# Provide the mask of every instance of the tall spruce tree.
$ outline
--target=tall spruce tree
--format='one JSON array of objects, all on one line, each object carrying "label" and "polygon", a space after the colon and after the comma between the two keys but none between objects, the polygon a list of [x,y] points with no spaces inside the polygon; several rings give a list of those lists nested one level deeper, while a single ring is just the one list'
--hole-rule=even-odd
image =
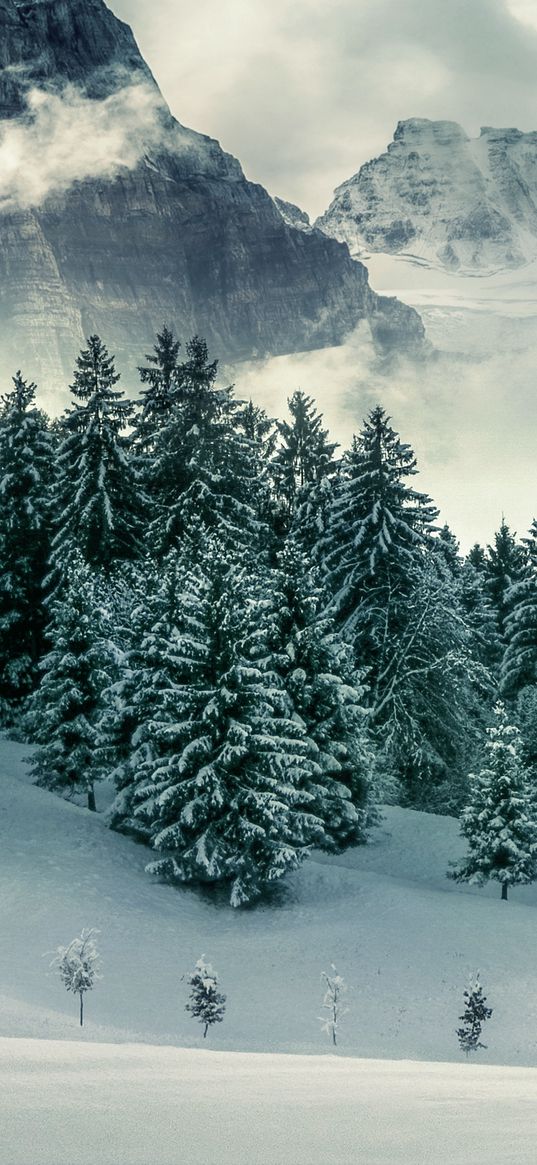
[{"label": "tall spruce tree", "polygon": [[526,553],[526,562],[521,578],[504,594],[508,610],[505,620],[506,647],[502,665],[501,678],[502,693],[508,698],[513,697],[527,685],[534,686],[537,681],[537,521],[534,521],[527,538],[523,540]]},{"label": "tall spruce tree", "polygon": [[498,632],[505,641],[506,627],[512,608],[513,600],[513,589],[522,579],[524,573],[525,559],[523,548],[518,542],[503,518],[500,527],[495,536],[493,545],[489,546],[485,563],[485,584],[496,616]]},{"label": "tall spruce tree", "polygon": [[235,399],[231,388],[216,387],[217,363],[209,361],[206,343],[196,337],[187,346],[187,360],[181,367],[181,379],[176,401],[158,435],[149,475],[149,490],[156,503],[157,514],[152,527],[152,541],[161,555],[181,545],[184,540],[206,531],[216,531],[230,545],[250,545],[253,555],[259,552],[261,538],[266,541],[268,535],[263,519],[265,496],[260,469],[260,448],[258,440],[250,440],[241,424],[242,403]]},{"label": "tall spruce tree", "polygon": [[291,420],[278,423],[280,443],[274,459],[273,469],[277,493],[281,506],[281,520],[284,531],[290,529],[301,492],[308,486],[316,485],[332,471],[336,443],[330,441],[328,431],[322,427],[323,417],[316,411],[313,399],[301,391],[296,391],[288,401]]},{"label": "tall spruce tree", "polygon": [[[463,562],[457,582],[464,620],[470,636],[470,650],[472,658],[483,666],[490,678],[489,683],[484,685],[490,689],[490,698],[493,694],[492,687],[497,688],[503,652],[503,643],[498,626],[497,613],[493,606],[487,585],[485,572],[475,567],[469,557]],[[490,699],[484,698],[490,711]]]},{"label": "tall spruce tree", "polygon": [[333,596],[332,605],[340,626],[352,634],[358,622],[362,624],[360,639],[363,648],[365,618],[372,647],[381,638],[386,638],[386,602],[390,602],[393,619],[413,584],[416,566],[421,565],[425,549],[429,546],[438,512],[429,497],[413,489],[406,481],[417,473],[416,457],[410,447],[402,442],[391,426],[384,410],[379,407],[372,412],[346,458],[323,549],[327,581]]},{"label": "tall spruce tree", "polygon": [[146,355],[146,364],[139,367],[140,380],[145,387],[142,391],[137,406],[137,412],[133,436],[133,444],[139,456],[150,455],[154,450],[156,438],[159,431],[166,422],[179,393],[182,379],[182,369],[179,359],[181,345],[170,328],[164,326],[161,332],[157,333],[156,342],[152,353]]},{"label": "tall spruce tree", "polygon": [[50,544],[50,498],[53,450],[47,418],[35,405],[35,385],[26,382],[19,371],[13,379],[13,389],[1,398],[0,417],[0,700],[15,701],[28,694],[36,682],[38,661],[43,650],[45,617],[43,603],[43,587]]},{"label": "tall spruce tree", "polygon": [[245,404],[241,404],[236,415],[238,430],[247,441],[251,457],[255,462],[256,484],[255,507],[265,531],[270,556],[273,558],[278,541],[279,519],[278,503],[274,493],[273,482],[273,459],[277,441],[277,432],[276,423],[261,407],[257,406],[250,400]]},{"label": "tall spruce tree", "polygon": [[274,631],[274,642],[280,641],[279,670],[295,711],[318,750],[316,761],[308,787],[314,796],[315,813],[324,821],[326,848],[339,849],[366,841],[367,825],[376,819],[373,801],[373,751],[369,736],[363,677],[355,667],[352,650],[337,634],[332,620],[325,610],[325,597],[318,573],[310,564],[296,539],[290,536],[280,557],[279,568],[273,575],[272,590],[277,616]]},{"label": "tall spruce tree", "polygon": [[56,575],[61,577],[63,564],[73,549],[78,550],[87,563],[98,569],[108,569],[116,562],[135,559],[139,555],[142,512],[140,494],[133,467],[127,456],[128,443],[124,432],[132,417],[132,406],[115,387],[120,378],[114,363],[98,336],[92,336],[78,358],[71,391],[75,402],[61,420],[62,441],[58,453],[58,470],[55,491],[55,512],[56,532],[53,540],[52,563]]},{"label": "tall spruce tree", "polygon": [[467,561],[479,572],[485,572],[486,566],[486,553],[483,547],[476,542],[471,549],[467,557]]},{"label": "tall spruce tree", "polygon": [[461,834],[467,839],[469,847],[468,856],[453,873],[454,880],[482,884],[491,879],[501,882],[502,900],[508,900],[508,886],[533,882],[537,875],[537,815],[521,754],[521,742],[519,730],[509,721],[504,704],[497,704],[495,708],[495,725],[488,730],[485,761],[480,773],[470,776],[470,799],[461,816]]},{"label": "tall spruce tree", "polygon": [[330,525],[321,548],[330,598],[329,608],[342,635],[353,647],[356,665],[366,669],[371,722],[388,768],[392,767],[413,803],[425,803],[430,786],[446,785],[456,749],[461,760],[473,680],[469,640],[452,571],[434,544],[436,509],[428,496],[417,491],[407,481],[417,473],[416,457],[391,427],[383,409],[374,409],[346,458],[332,510]]},{"label": "tall spruce tree", "polygon": [[[310,845],[324,842],[323,823],[313,811],[314,795],[307,789],[318,751],[293,711],[274,657],[272,643],[274,614],[271,594],[252,591],[251,569],[238,566],[217,539],[209,538],[194,564],[185,562],[179,568],[178,600],[173,634],[166,633],[168,676],[148,710],[151,744],[124,801],[127,813],[119,827],[128,829],[140,822],[161,856],[149,866],[150,871],[173,882],[201,882],[227,886],[234,907],[256,899],[267,886],[298,865]],[[137,734],[141,743],[147,736],[143,726]]]},{"label": "tall spruce tree", "polygon": [[433,545],[436,550],[442,554],[445,562],[452,575],[457,578],[462,568],[462,558],[460,552],[460,545],[455,535],[446,522],[440,529]]},{"label": "tall spruce tree", "polygon": [[40,686],[31,698],[26,720],[27,735],[38,747],[33,757],[32,772],[38,785],[68,796],[86,794],[89,808],[95,810],[95,782],[104,775],[100,758],[101,745],[98,722],[103,691],[110,685],[114,662],[111,640],[111,616],[109,596],[102,580],[76,554],[72,554],[60,595],[51,604],[51,617],[47,633],[52,647],[41,663],[43,674]]},{"label": "tall spruce tree", "polygon": [[156,813],[153,799],[146,794],[154,773],[184,749],[193,730],[192,711],[196,706],[197,688],[207,662],[203,641],[204,628],[199,623],[199,609],[203,601],[203,576],[188,554],[170,553],[159,565],[158,570],[149,567],[139,575],[132,597],[130,642],[123,656],[119,676],[105,696],[105,708],[101,722],[104,750],[116,784],[117,796],[108,814],[111,826],[150,843]]}]

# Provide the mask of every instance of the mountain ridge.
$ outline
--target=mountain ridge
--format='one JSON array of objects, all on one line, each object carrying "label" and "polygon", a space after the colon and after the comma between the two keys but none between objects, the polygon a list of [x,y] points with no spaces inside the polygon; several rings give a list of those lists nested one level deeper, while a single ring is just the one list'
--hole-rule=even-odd
[{"label": "mountain ridge", "polygon": [[[32,149],[40,146],[40,115],[53,143],[43,162],[50,169],[56,146],[60,160],[45,197],[33,205],[3,204],[0,252],[0,347],[5,368],[20,366],[50,389],[69,378],[76,354],[88,333],[99,332],[131,374],[163,321],[185,339],[196,332],[205,336],[213,353],[227,362],[337,344],[361,321],[367,322],[380,349],[423,351],[425,333],[418,314],[395,300],[379,297],[370,289],[366,268],[351,259],[347,247],[318,231],[302,231],[285,221],[272,197],[260,186],[246,180],[240,164],[214,140],[182,126],[172,116],[128,26],[117,19],[102,0],[36,0],[32,3],[0,0],[0,133],[35,134],[28,150],[28,170],[35,167]],[[86,140],[94,151],[102,172],[82,175],[65,185],[65,132],[74,133],[72,153],[85,146],[77,141],[77,117],[87,120]],[[114,131],[119,130],[118,165],[111,174],[109,160],[99,155],[101,116],[115,146]],[[139,93],[150,108],[146,135],[136,122]],[[134,144],[140,153],[134,164],[123,164]],[[37,106],[28,107],[28,95],[38,90]],[[60,132],[54,136],[54,118],[60,117]]]},{"label": "mountain ridge", "polygon": [[482,127],[479,137],[471,138],[457,122],[412,118],[398,122],[392,141],[384,153],[364,164],[353,176],[339,186],[329,207],[315,225],[332,237],[347,242],[352,254],[364,256],[368,251],[410,255],[452,271],[487,274],[502,269],[516,269],[537,255],[537,132],[525,133],[515,128]]}]

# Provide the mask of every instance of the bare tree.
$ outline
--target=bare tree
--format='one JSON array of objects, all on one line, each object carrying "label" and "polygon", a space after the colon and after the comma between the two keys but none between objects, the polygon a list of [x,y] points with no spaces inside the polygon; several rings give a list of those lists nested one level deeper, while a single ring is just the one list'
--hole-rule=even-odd
[{"label": "bare tree", "polygon": [[337,972],[335,965],[331,963],[332,974],[322,973],[321,980],[326,986],[322,1007],[327,1014],[319,1018],[323,1029],[332,1040],[333,1045],[337,1046],[337,1037],[340,1019],[350,1010],[342,1004],[342,999],[346,995],[348,988],[344,980]]}]

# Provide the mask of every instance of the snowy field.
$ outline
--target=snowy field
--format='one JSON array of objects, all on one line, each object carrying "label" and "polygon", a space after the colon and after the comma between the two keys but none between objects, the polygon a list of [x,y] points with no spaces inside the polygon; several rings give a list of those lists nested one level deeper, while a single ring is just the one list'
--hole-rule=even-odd
[{"label": "snowy field", "polygon": [[460,1061],[455,1030],[468,975],[478,968],[494,1014],[487,1028],[488,1050],[479,1054],[480,1063],[537,1066],[537,887],[516,889],[506,907],[496,885],[481,889],[455,885],[444,876],[450,860],[462,854],[455,820],[391,808],[371,844],[331,859],[321,854],[311,859],[280,889],[280,903],[239,911],[190,890],[161,885],[144,873],[148,850],[107,830],[100,818],[30,784],[22,758],[26,747],[5,741],[0,749],[0,985],[0,1036],[61,1040],[78,1040],[77,1003],[48,968],[55,949],[86,927],[98,928],[104,977],[87,999],[84,1041],[203,1046],[200,1027],[184,1010],[189,988],[182,979],[203,953],[215,964],[228,1000],[225,1021],[209,1035],[209,1047],[219,1050],[285,1053],[329,1054],[330,1046],[318,1020],[322,998],[321,973],[334,962],[349,985],[349,1014],[341,1021],[340,1055],[388,1059]]},{"label": "snowy field", "polygon": [[[0,743],[0,1165],[147,1165],[236,1163],[406,1165],[533,1165],[537,1157],[537,888],[516,889],[511,902],[502,905],[496,885],[482,890],[458,886],[445,878],[446,865],[462,853],[456,821],[390,808],[372,843],[334,859],[317,855],[289,880],[278,904],[236,912],[194,892],[158,885],[144,873],[147,850],[107,831],[100,818],[29,784],[21,744]],[[54,950],[84,928],[99,928],[104,978],[86,1000],[87,1027],[77,1025],[77,1004],[48,969]],[[203,952],[215,964],[228,999],[225,1021],[203,1043],[201,1029],[184,1010],[188,989],[182,979]],[[468,1064],[461,1059],[455,1033],[468,974],[478,968],[494,1014],[484,1033],[489,1048]],[[343,1018],[336,1058],[318,1021],[322,996],[320,974],[334,962],[349,984],[349,1014]]]},{"label": "snowy field", "polygon": [[2,1132],[1,1165],[256,1165],[467,1165],[529,1165],[535,1161],[537,1070],[341,1059],[190,1051],[162,1048],[0,1040],[0,1073]]}]

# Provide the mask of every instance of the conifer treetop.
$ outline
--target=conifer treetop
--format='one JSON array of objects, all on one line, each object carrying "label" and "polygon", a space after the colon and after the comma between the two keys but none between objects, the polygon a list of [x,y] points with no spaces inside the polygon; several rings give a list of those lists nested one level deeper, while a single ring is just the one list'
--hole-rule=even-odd
[{"label": "conifer treetop", "polygon": [[453,874],[456,880],[482,884],[491,878],[502,884],[502,898],[507,898],[508,885],[522,884],[534,881],[537,873],[537,822],[533,806],[533,801],[521,755],[521,741],[519,729],[509,721],[505,707],[501,702],[494,708],[495,724],[487,730],[488,739],[485,749],[485,763],[479,773],[470,775],[470,799],[461,816],[461,833],[469,842],[469,856]]}]

